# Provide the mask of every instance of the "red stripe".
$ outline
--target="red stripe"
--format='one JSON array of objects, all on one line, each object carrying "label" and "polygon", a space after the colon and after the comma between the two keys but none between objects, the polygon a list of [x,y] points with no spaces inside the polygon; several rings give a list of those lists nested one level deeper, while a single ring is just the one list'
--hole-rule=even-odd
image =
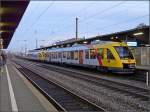
[{"label": "red stripe", "polygon": [[102,60],[101,56],[98,55],[98,49],[96,49],[96,54],[99,64],[100,65],[104,65],[102,64]]}]

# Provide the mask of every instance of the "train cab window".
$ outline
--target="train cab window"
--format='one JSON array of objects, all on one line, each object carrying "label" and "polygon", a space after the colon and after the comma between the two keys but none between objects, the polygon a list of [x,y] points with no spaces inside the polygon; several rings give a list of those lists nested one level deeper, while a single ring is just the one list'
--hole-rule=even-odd
[{"label": "train cab window", "polygon": [[74,51],[74,59],[77,60],[78,60],[78,51]]},{"label": "train cab window", "polygon": [[89,50],[85,50],[85,59],[89,59]]},{"label": "train cab window", "polygon": [[99,48],[98,51],[97,55],[99,56],[97,57],[101,57],[103,60],[103,48]]},{"label": "train cab window", "polygon": [[96,59],[96,54],[95,49],[90,49],[90,59]]},{"label": "train cab window", "polygon": [[107,51],[107,59],[115,59],[112,53],[108,48]]},{"label": "train cab window", "polygon": [[130,59],[134,59],[133,55],[132,54],[132,53],[128,47],[124,46],[115,46],[115,48],[117,52],[121,59],[127,59],[125,58]]},{"label": "train cab window", "polygon": [[70,52],[71,58],[72,61],[74,58],[74,51],[72,51]]}]

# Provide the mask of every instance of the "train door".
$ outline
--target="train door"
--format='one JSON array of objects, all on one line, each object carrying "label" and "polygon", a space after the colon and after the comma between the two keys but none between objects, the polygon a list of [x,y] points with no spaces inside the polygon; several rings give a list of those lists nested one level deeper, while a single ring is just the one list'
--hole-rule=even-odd
[{"label": "train door", "polygon": [[89,59],[90,61],[90,55],[89,54],[90,50],[88,49],[86,49],[84,55],[85,56],[84,59],[84,64],[89,65],[90,64]]},{"label": "train door", "polygon": [[105,65],[109,68],[110,67],[114,67],[116,63],[115,58],[113,54],[110,49],[105,49],[105,59],[104,57]]},{"label": "train door", "polygon": [[79,64],[83,64],[83,50],[79,50]]}]

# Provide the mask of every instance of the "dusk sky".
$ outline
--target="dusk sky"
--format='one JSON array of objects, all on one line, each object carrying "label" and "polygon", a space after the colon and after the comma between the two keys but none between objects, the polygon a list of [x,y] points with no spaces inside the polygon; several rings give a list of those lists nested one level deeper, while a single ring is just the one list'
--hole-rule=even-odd
[{"label": "dusk sky", "polygon": [[38,48],[42,45],[49,45],[56,42],[57,40],[61,41],[75,37],[75,18],[78,17],[79,19],[79,38],[83,38],[85,35],[85,38],[89,38],[98,35],[108,34],[110,33],[122,31],[134,28],[138,26],[138,24],[143,23],[147,25],[149,25],[149,1],[30,1],[30,2],[24,15],[15,33],[9,46],[9,50],[17,51],[21,51],[24,50],[25,46],[25,41],[22,40],[27,40],[26,42],[28,51],[30,49],[34,49],[36,46],[36,38],[38,41]]}]

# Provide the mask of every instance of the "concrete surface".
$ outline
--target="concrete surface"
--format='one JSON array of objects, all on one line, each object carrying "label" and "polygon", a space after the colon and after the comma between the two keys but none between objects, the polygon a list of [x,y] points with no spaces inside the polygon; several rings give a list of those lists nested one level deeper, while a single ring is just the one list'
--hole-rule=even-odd
[{"label": "concrete surface", "polygon": [[[14,93],[14,99],[16,102],[16,109],[17,107],[18,111],[27,112],[34,112],[32,111],[41,112],[47,112],[45,111],[53,112],[57,112],[57,111],[49,101],[33,86],[18,70],[13,66],[11,62],[8,62],[7,65],[7,67],[3,68],[4,71],[0,73],[0,112],[7,111],[5,112],[13,111],[13,108],[14,104],[12,104],[12,92],[11,94],[9,87],[10,89],[8,82],[8,74],[9,74],[10,79],[13,93]],[[8,67],[8,71],[7,70]],[[8,73],[7,75],[7,71]]]}]

